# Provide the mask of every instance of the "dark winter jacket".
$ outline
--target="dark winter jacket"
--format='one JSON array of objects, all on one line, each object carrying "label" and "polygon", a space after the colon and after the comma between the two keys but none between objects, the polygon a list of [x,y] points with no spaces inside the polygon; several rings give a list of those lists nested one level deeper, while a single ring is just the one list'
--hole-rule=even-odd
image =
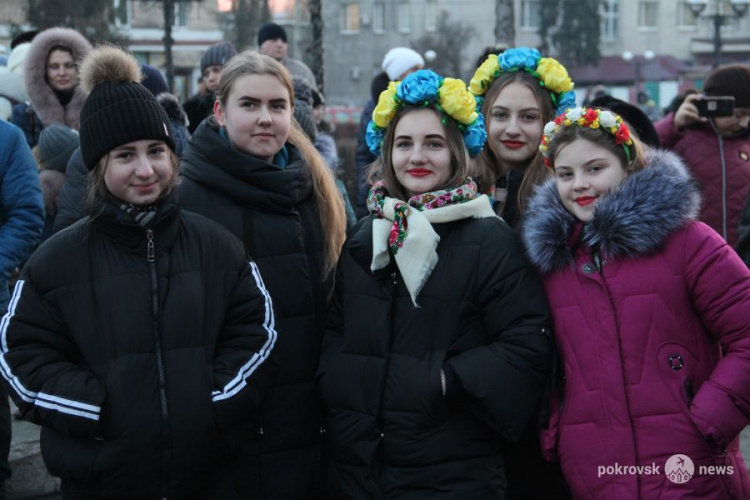
[{"label": "dark winter jacket", "polygon": [[[501,438],[517,440],[537,409],[546,379],[551,346],[550,317],[538,276],[528,264],[513,231],[498,218],[468,219],[433,225],[441,240],[437,248],[439,261],[419,294],[419,308],[415,308],[395,265],[372,273],[372,217],[357,223],[342,251],[336,278],[336,302],[330,314],[319,371],[319,386],[326,412],[326,452],[331,456],[326,483],[330,499],[504,499],[505,479],[503,470]],[[442,393],[441,368],[446,375],[446,397]]]},{"label": "dark winter jacket", "polygon": [[78,131],[80,124],[80,113],[86,95],[76,90],[70,101],[63,106],[57,95],[47,82],[46,71],[46,62],[51,48],[57,44],[72,48],[74,59],[79,66],[91,48],[91,44],[79,33],[69,28],[51,28],[42,32],[33,39],[25,59],[24,79],[31,106],[27,103],[22,103],[13,107],[12,122],[24,131],[28,143],[32,147],[37,144],[40,132],[45,127],[55,123],[63,124]]},{"label": "dark winter jacket", "polygon": [[[553,406],[551,424],[543,439],[549,458],[558,458],[575,499],[629,498],[658,499],[744,499],[750,497],[750,485],[737,440],[750,415],[750,273],[734,252],[713,229],[696,220],[700,205],[699,193],[681,162],[672,153],[650,152],[649,167],[626,178],[618,189],[600,200],[592,220],[581,225],[563,206],[553,179],[536,191],[525,213],[524,237],[532,262],[544,273],[543,280],[555,322],[555,337],[566,375],[561,404]],[[666,461],[679,452],[693,462],[695,475],[688,482],[676,483],[666,478],[674,470]],[[602,474],[599,467],[659,466],[658,474]],[[700,473],[700,467],[733,467],[732,473]]]},{"label": "dark winter jacket", "polygon": [[54,223],[54,231],[59,231],[71,225],[82,218],[86,216],[86,201],[88,176],[89,172],[83,161],[80,147],[73,152],[66,168],[66,176],[58,198],[58,211]]},{"label": "dark winter jacket", "polygon": [[252,469],[239,472],[241,476],[254,482],[244,489],[248,498],[301,500],[314,497],[318,473],[320,430],[319,408],[313,381],[318,362],[331,281],[323,278],[324,237],[315,205],[310,171],[295,148],[288,144],[290,163],[284,169],[234,149],[220,133],[214,119],[205,120],[192,137],[182,164],[181,200],[185,208],[202,214],[220,223],[241,239],[259,266],[274,303],[279,341],[276,348],[280,362],[280,371],[262,408],[262,421],[258,429],[258,449],[248,451],[246,462]]},{"label": "dark winter jacket", "polygon": [[203,94],[197,94],[188,99],[184,104],[183,107],[189,121],[187,128],[189,134],[193,134],[204,119],[212,115],[215,101],[215,93],[211,92],[207,92]]},{"label": "dark winter jacket", "polygon": [[242,441],[234,438],[254,419],[273,371],[272,352],[276,338],[269,295],[254,263],[248,262],[243,245],[225,230],[201,216],[181,212],[168,201],[149,230],[127,220],[123,212],[110,206],[92,220],[85,219],[47,240],[29,260],[16,287],[8,313],[1,326],[4,377],[24,417],[42,426],[42,453],[49,472],[60,477],[67,492],[104,498],[138,499],[181,498],[212,483],[242,447]]},{"label": "dark winter jacket", "polygon": [[[670,149],[681,156],[703,189],[703,203],[701,207],[700,219],[723,236],[726,223],[726,237],[729,244],[734,247],[737,242],[738,235],[737,231],[741,213],[750,190],[750,133],[746,133],[742,136],[729,138],[721,138],[707,125],[686,128],[685,132],[679,132],[673,127],[674,115],[670,114],[655,124],[663,147]],[[722,166],[721,153],[723,149],[725,168]],[[726,189],[723,189],[723,178],[726,182]]]},{"label": "dark winter jacket", "polygon": [[43,200],[35,162],[20,130],[7,122],[0,120],[0,315],[5,313],[9,298],[8,281],[17,266],[23,262],[38,244],[43,230],[45,217]]}]

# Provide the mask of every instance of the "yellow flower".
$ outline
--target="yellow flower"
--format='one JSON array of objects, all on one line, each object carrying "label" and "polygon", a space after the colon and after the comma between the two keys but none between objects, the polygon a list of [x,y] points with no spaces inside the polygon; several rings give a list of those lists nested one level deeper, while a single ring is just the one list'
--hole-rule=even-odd
[{"label": "yellow flower", "polygon": [[473,95],[478,96],[484,95],[491,85],[495,77],[494,74],[500,70],[498,58],[496,54],[491,54],[476,71],[472,79],[471,79],[469,88]]},{"label": "yellow flower", "polygon": [[598,129],[600,126],[599,120],[598,119],[594,121],[588,126],[592,129]]},{"label": "yellow flower", "polygon": [[570,78],[566,69],[556,60],[552,58],[541,58],[537,70],[546,88],[556,93],[561,93],[573,90],[574,85]]},{"label": "yellow flower", "polygon": [[477,117],[475,110],[476,104],[473,96],[467,90],[464,82],[459,79],[445,78],[442,85],[439,90],[439,101],[440,105],[447,114],[460,123],[465,125],[469,125],[475,121]]},{"label": "yellow flower", "polygon": [[390,82],[388,88],[381,93],[376,107],[373,112],[372,119],[375,124],[376,125],[381,128],[386,128],[395,115],[397,110],[397,104],[395,100],[396,91],[400,82]]}]

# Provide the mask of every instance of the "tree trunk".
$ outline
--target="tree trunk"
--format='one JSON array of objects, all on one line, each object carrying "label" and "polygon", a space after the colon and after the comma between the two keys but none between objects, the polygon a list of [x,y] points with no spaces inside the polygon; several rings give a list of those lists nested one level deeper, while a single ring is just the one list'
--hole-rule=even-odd
[{"label": "tree trunk", "polygon": [[324,25],[322,15],[322,9],[321,0],[309,0],[309,7],[312,29],[312,45],[311,43],[312,70],[316,79],[317,85],[320,92],[324,94],[324,60],[323,35]]},{"label": "tree trunk", "polygon": [[495,14],[496,16],[494,34],[496,43],[504,43],[510,46],[515,46],[515,21],[514,4],[513,0],[495,0]]}]

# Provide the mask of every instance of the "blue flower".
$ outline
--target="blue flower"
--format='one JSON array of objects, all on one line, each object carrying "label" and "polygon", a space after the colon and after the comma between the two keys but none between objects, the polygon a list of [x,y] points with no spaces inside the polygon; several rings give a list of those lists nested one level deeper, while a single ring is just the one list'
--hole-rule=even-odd
[{"label": "blue flower", "polygon": [[471,126],[467,127],[463,135],[464,142],[471,157],[475,157],[481,152],[484,147],[487,137],[483,116],[480,114],[475,122]]},{"label": "blue flower", "polygon": [[367,127],[366,136],[366,142],[370,151],[374,156],[379,157],[381,154],[381,147],[384,135],[384,131],[375,125],[374,121],[370,120]]},{"label": "blue flower", "polygon": [[438,90],[442,84],[443,78],[431,70],[423,69],[410,74],[403,80],[399,86],[396,94],[399,99],[407,103],[414,105],[420,105],[426,102],[438,101]]},{"label": "blue flower", "polygon": [[526,69],[534,70],[537,68],[541,55],[538,50],[524,47],[509,49],[498,56],[500,67],[503,72]]},{"label": "blue flower", "polygon": [[569,109],[576,107],[576,97],[574,91],[567,91],[561,95],[559,103],[556,110],[556,116],[564,113]]}]

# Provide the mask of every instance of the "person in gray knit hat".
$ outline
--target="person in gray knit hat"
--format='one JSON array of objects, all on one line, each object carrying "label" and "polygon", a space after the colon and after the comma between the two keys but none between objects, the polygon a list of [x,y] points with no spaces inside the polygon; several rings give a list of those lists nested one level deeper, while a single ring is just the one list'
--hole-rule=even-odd
[{"label": "person in gray knit hat", "polygon": [[188,118],[188,130],[191,135],[204,119],[212,115],[215,98],[215,93],[218,88],[219,80],[222,68],[237,52],[235,46],[229,41],[215,44],[208,48],[201,58],[201,69],[202,79],[206,89],[205,93],[197,93],[185,102],[183,106]]},{"label": "person in gray knit hat", "polygon": [[[30,258],[22,272],[3,323],[2,373],[23,418],[42,425],[42,449],[49,472],[60,478],[63,500],[114,498],[127,499],[175,498],[240,500],[230,470],[238,449],[234,440],[255,417],[269,382],[275,377],[275,321],[271,301],[255,263],[249,258],[243,244],[225,229],[203,217],[181,210],[173,189],[177,183],[178,162],[168,118],[154,96],[140,82],[142,76],[134,56],[109,45],[94,49],[81,65],[81,88],[87,95],[81,114],[81,153],[91,173],[89,216],[49,239]],[[96,472],[91,468],[96,455]]]},{"label": "person in gray knit hat", "polygon": [[36,162],[40,171],[49,170],[55,170],[64,174],[68,161],[80,143],[79,133],[73,129],[61,124],[53,124],[42,130],[38,143],[34,150]]}]

